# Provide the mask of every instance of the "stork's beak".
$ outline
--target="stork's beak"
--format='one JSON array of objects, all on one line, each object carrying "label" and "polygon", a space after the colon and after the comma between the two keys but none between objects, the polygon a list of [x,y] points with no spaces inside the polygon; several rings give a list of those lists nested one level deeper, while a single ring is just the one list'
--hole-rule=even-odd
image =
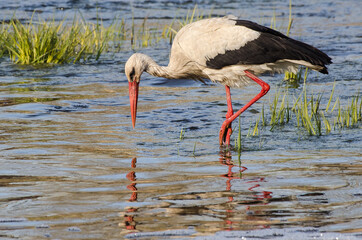
[{"label": "stork's beak", "polygon": [[131,111],[132,123],[133,128],[135,128],[136,117],[137,111],[138,93],[139,86],[139,82],[135,81],[131,82],[129,82],[129,89],[130,107]]}]

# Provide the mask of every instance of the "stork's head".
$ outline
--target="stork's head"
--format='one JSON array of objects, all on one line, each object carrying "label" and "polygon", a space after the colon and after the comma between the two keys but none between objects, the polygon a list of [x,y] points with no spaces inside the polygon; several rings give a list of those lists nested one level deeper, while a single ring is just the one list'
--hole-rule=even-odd
[{"label": "stork's head", "polygon": [[137,108],[138,96],[138,92],[140,80],[142,73],[146,70],[148,65],[147,64],[145,60],[145,55],[138,53],[134,53],[128,60],[125,65],[125,73],[127,77],[129,84],[129,93],[131,112],[132,120],[132,124],[133,128],[135,127]]}]

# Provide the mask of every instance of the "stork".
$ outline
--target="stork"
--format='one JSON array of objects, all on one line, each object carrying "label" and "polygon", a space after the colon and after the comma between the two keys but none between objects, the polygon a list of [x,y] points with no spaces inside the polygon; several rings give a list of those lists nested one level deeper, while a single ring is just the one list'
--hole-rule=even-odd
[{"label": "stork", "polygon": [[[191,23],[182,27],[175,37],[171,49],[170,57],[168,66],[160,66],[148,56],[140,53],[133,54],[125,64],[125,71],[129,84],[129,93],[133,128],[135,127],[139,86],[142,73],[146,72],[154,76],[172,79],[193,79],[198,80],[209,79],[214,82],[225,85],[228,110],[226,114],[226,118],[221,127],[219,134],[219,145],[230,145],[230,138],[232,131],[231,124],[237,117],[269,91],[270,87],[267,83],[256,76],[266,72],[279,73],[285,70],[296,73],[300,64],[324,74],[328,74],[326,65],[332,63],[331,58],[323,52],[312,46],[288,37],[282,33],[247,20],[239,20],[234,15],[220,18],[210,18]],[[243,87],[253,81],[261,86],[261,91],[249,102],[240,109],[234,113],[231,100],[230,87]]]}]

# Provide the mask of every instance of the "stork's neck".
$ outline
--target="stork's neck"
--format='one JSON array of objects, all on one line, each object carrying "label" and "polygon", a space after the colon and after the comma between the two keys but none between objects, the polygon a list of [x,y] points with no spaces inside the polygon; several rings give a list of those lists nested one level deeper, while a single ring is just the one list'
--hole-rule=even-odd
[{"label": "stork's neck", "polygon": [[145,61],[147,66],[145,70],[148,73],[154,76],[166,78],[170,79],[174,79],[181,78],[183,75],[177,73],[176,71],[172,70],[170,66],[161,66],[156,63],[152,58],[146,55],[143,55],[144,61]]}]

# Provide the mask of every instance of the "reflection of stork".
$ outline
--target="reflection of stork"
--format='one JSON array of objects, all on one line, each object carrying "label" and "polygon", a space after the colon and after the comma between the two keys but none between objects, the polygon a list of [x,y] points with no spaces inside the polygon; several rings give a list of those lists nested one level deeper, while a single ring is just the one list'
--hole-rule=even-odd
[{"label": "reflection of stork", "polygon": [[[223,151],[225,152],[220,152],[220,156],[219,160],[222,165],[226,165],[228,168],[228,172],[220,176],[227,178],[226,185],[226,190],[230,192],[232,186],[231,181],[235,179],[243,179],[242,174],[248,169],[243,166],[235,166],[232,160],[232,156],[230,151]],[[272,198],[272,192],[268,191],[262,191],[261,194],[257,193],[252,195],[254,199],[263,204],[268,204],[263,202],[263,200]],[[254,193],[254,189],[261,186],[260,183],[265,182],[265,178],[259,177],[245,182],[249,184],[253,184],[253,186],[249,187],[248,190]],[[230,220],[234,215],[235,213],[233,208],[226,209],[227,216],[225,220],[229,230],[233,229],[233,224],[234,222]],[[228,198],[229,199],[228,203],[234,202],[234,198],[231,194]],[[231,170],[235,167],[239,167],[239,172],[234,172]],[[246,206],[246,210],[250,210],[250,205]],[[242,200],[243,204],[246,204],[250,201],[243,201]],[[253,205],[258,204],[253,199]],[[268,228],[268,226],[264,225],[263,228]],[[248,216],[248,218],[253,218],[253,216]]]},{"label": "reflection of stork", "polygon": [[[214,18],[201,20],[184,26],[177,34],[172,45],[169,63],[167,67],[158,65],[149,56],[138,53],[131,55],[125,66],[125,71],[129,84],[132,121],[133,127],[135,126],[139,84],[141,76],[144,71],[155,76],[173,79],[190,78],[198,80],[207,79],[225,85],[228,108],[226,119],[220,128],[219,141],[220,145],[230,145],[231,123],[244,111],[269,91],[269,85],[256,76],[265,72],[282,72],[286,70],[296,73],[298,66],[303,65],[327,75],[326,65],[331,63],[331,58],[316,48],[304,43],[290,38],[279,32],[250,21],[240,20],[233,16],[221,18]],[[230,87],[240,87],[253,81],[262,87],[261,92],[242,108],[234,113],[231,102]]]},{"label": "reflection of stork", "polygon": [[[228,179],[226,183],[227,187],[226,188],[227,192],[231,190],[231,180],[236,179],[241,179],[241,173],[248,169],[247,168],[242,166],[240,166],[241,168],[239,171],[238,176],[234,176],[234,173],[232,172],[232,168],[235,166],[232,161],[232,157],[230,151],[225,151],[227,152],[222,153],[220,158],[219,159],[221,164],[228,166],[228,173],[224,175],[221,176],[224,177]],[[233,197],[231,195],[228,200],[233,201]]]},{"label": "reflection of stork", "polygon": [[[136,228],[136,224],[134,220],[134,213],[137,212],[138,208],[130,207],[131,208],[127,208],[126,213],[124,216],[124,220],[125,226],[127,230],[135,230]],[[129,200],[131,202],[137,201],[137,195],[136,180],[136,176],[135,171],[130,171],[126,176],[132,183],[127,186],[128,189],[132,191],[132,194]],[[136,158],[133,158],[131,163],[131,167],[134,168],[136,168],[136,164],[137,160]]]}]

